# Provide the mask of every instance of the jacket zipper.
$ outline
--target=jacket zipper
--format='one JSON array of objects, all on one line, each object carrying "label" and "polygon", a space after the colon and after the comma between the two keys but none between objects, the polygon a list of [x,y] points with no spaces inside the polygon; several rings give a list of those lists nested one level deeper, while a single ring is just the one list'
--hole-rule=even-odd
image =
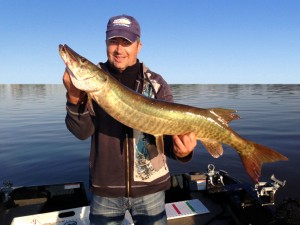
[{"label": "jacket zipper", "polygon": [[126,193],[127,197],[130,197],[130,162],[129,147],[128,138],[128,134],[126,131],[126,143],[125,147],[126,157],[126,173],[127,171],[126,178],[127,178],[126,185]]}]

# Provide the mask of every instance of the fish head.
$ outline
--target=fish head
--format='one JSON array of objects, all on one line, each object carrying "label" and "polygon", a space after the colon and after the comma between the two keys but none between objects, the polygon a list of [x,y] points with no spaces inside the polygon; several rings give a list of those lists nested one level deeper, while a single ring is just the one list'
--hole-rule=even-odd
[{"label": "fish head", "polygon": [[66,45],[59,45],[59,52],[65,64],[69,74],[72,82],[77,89],[87,92],[92,92],[101,90],[105,84],[107,80],[107,74],[100,68],[91,62],[87,59],[77,53],[68,46]]}]

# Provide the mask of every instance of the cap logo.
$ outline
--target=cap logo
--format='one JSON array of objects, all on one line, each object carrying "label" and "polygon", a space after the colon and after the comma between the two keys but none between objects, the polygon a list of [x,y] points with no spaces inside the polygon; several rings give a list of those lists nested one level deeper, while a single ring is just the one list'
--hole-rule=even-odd
[{"label": "cap logo", "polygon": [[123,18],[115,19],[113,22],[114,26],[123,26],[130,27],[131,23],[132,22],[128,19],[124,17]]}]

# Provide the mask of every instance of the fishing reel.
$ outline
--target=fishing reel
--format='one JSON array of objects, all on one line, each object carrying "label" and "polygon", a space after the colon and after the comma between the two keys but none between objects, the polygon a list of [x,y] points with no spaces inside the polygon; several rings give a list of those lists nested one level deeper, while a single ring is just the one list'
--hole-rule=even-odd
[{"label": "fishing reel", "polygon": [[270,179],[274,182],[260,182],[255,185],[255,190],[259,199],[262,201],[262,205],[274,205],[275,203],[275,199],[274,197],[277,190],[282,187],[285,186],[286,181],[281,181],[275,178],[274,174],[273,174]]}]

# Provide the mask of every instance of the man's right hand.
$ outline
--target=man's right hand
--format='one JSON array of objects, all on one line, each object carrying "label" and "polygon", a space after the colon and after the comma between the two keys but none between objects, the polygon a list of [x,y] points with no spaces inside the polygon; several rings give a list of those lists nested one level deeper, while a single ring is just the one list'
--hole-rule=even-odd
[{"label": "man's right hand", "polygon": [[70,78],[70,75],[67,69],[66,69],[63,76],[63,83],[67,91],[67,99],[70,103],[74,104],[78,104],[85,94],[86,93],[76,88],[73,84]]}]

